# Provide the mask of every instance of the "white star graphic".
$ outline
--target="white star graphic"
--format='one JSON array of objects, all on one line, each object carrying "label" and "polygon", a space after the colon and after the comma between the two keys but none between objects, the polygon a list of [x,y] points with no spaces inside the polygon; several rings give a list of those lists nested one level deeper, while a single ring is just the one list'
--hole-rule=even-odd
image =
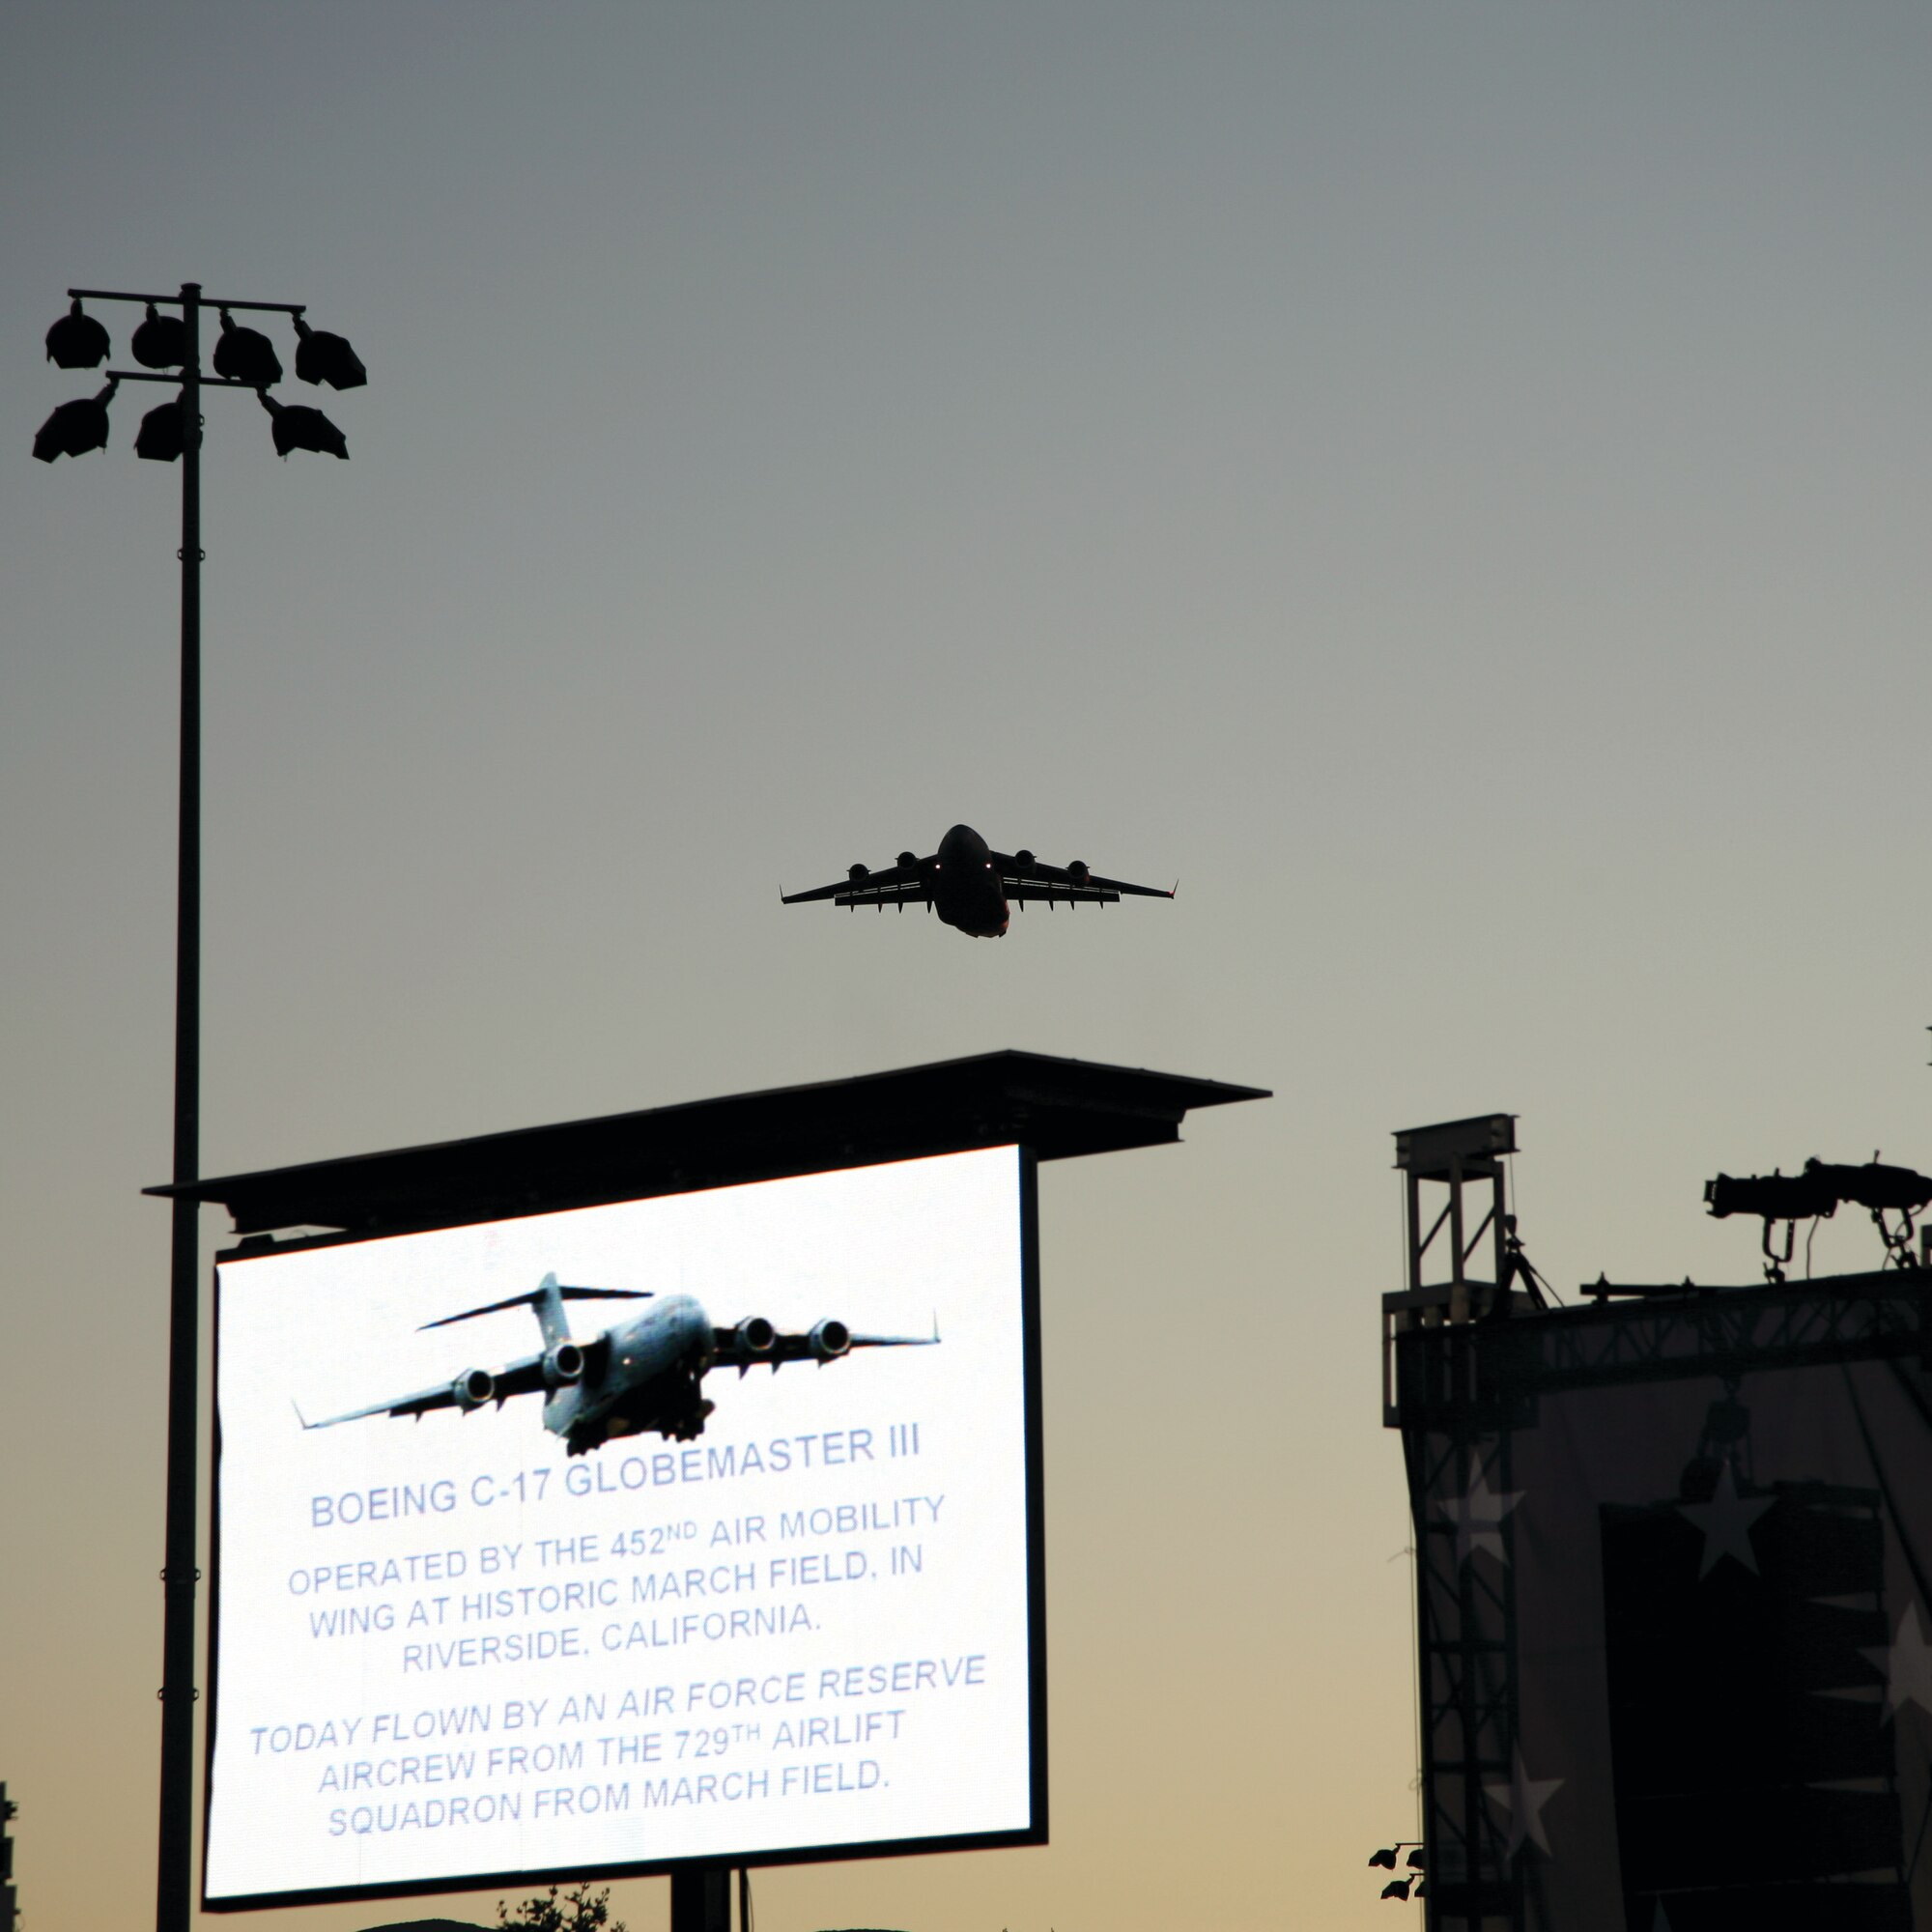
[{"label": "white star graphic", "polygon": [[1732,1465],[1726,1461],[1721,1468],[1715,1493],[1709,1503],[1679,1506],[1679,1512],[1703,1533],[1705,1540],[1698,1577],[1701,1581],[1723,1557],[1731,1556],[1754,1575],[1760,1574],[1749,1537],[1750,1525],[1775,1503],[1775,1498],[1748,1500],[1738,1497]]},{"label": "white star graphic", "polygon": [[1503,1565],[1508,1562],[1499,1524],[1520,1502],[1525,1492],[1494,1492],[1489,1489],[1485,1475],[1476,1473],[1465,1497],[1435,1500],[1432,1506],[1436,1514],[1457,1525],[1457,1561],[1459,1568],[1477,1550],[1486,1550]]},{"label": "white star graphic", "polygon": [[1908,1603],[1899,1620],[1895,1641],[1889,1646],[1861,1647],[1861,1654],[1888,1677],[1886,1718],[1889,1721],[1909,1701],[1932,1713],[1932,1647],[1921,1633],[1916,1603]]},{"label": "white star graphic", "polygon": [[1545,1805],[1566,1780],[1560,1779],[1530,1780],[1519,1746],[1515,1750],[1512,1779],[1507,1783],[1485,1783],[1483,1790],[1491,1802],[1509,1812],[1507,1855],[1514,1859],[1526,1839],[1533,1841],[1547,1856],[1551,1851],[1540,1816]]}]

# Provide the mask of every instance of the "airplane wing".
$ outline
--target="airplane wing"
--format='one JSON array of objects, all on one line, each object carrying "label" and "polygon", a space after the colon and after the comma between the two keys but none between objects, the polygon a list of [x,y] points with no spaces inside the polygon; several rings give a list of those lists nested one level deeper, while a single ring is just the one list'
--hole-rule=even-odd
[{"label": "airplane wing", "polygon": [[493,1403],[499,1406],[510,1397],[543,1390],[543,1355],[526,1357],[495,1373],[469,1369],[446,1383],[412,1394],[362,1407],[312,1423],[296,1410],[304,1430],[326,1428],[345,1422],[381,1415],[418,1417],[437,1408],[457,1407],[467,1412]]},{"label": "airplane wing", "polygon": [[840,907],[923,902],[927,895],[921,863],[910,866],[898,865],[875,870],[855,867],[844,881],[791,895],[781,895],[782,904],[828,900]]},{"label": "airplane wing", "polygon": [[1151,888],[1095,874],[1080,863],[1065,867],[1042,864],[1025,851],[1018,854],[991,853],[992,864],[999,869],[1008,899],[1015,901],[1059,901],[1107,903],[1117,902],[1122,895],[1175,897],[1177,889]]},{"label": "airplane wing", "polygon": [[931,1337],[892,1337],[854,1333],[841,1321],[828,1318],[803,1333],[783,1333],[761,1318],[751,1318],[732,1327],[715,1327],[714,1367],[737,1367],[741,1377],[753,1367],[768,1364],[775,1369],[789,1361],[812,1360],[822,1364],[835,1360],[858,1349],[883,1347],[932,1346],[940,1342],[936,1320]]},{"label": "airplane wing", "polygon": [[1005,895],[1010,903],[1045,902],[1050,903],[1118,903],[1122,895],[1117,891],[1007,879],[1003,884]]}]

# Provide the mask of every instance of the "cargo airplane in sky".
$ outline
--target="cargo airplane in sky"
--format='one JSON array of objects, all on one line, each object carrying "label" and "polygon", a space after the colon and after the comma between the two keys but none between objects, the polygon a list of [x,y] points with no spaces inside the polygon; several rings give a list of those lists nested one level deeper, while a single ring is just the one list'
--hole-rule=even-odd
[{"label": "cargo airplane in sky", "polygon": [[[747,1318],[731,1327],[714,1327],[699,1302],[687,1294],[656,1298],[648,1292],[561,1286],[551,1272],[536,1290],[422,1325],[431,1329],[526,1304],[533,1306],[543,1336],[544,1350],[494,1373],[470,1368],[444,1384],[312,1423],[296,1413],[307,1430],[381,1415],[416,1416],[447,1406],[466,1413],[526,1393],[544,1394],[543,1427],[564,1439],[569,1455],[581,1455],[611,1439],[652,1431],[678,1441],[696,1439],[716,1405],[701,1396],[701,1379],[712,1368],[737,1367],[741,1378],[755,1365],[811,1360],[823,1366],[855,1349],[933,1345],[940,1337],[921,1338],[858,1335],[838,1319],[824,1319],[804,1334],[783,1334],[763,1317]],[[563,1304],[567,1300],[654,1298],[655,1306],[582,1344],[573,1341]]]},{"label": "cargo airplane in sky", "polygon": [[836,906],[849,908],[923,903],[946,923],[971,936],[1000,937],[1008,931],[1010,903],[1101,904],[1118,902],[1122,895],[1175,897],[1175,889],[1150,888],[1094,874],[1082,860],[1062,867],[1039,864],[1032,852],[995,853],[973,828],[957,823],[947,832],[936,854],[922,859],[910,851],[899,852],[895,866],[875,872],[854,864],[845,881],[781,897],[783,904],[830,899]]}]

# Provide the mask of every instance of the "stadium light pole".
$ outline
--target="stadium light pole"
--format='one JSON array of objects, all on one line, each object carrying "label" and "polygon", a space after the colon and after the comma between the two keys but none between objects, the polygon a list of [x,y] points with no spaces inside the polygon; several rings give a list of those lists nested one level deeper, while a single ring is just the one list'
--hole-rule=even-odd
[{"label": "stadium light pole", "polygon": [[[203,376],[200,359],[200,317],[204,306],[221,311],[226,334],[230,310],[282,313],[294,319],[302,343],[297,373],[314,381],[302,365],[311,341],[302,304],[205,300],[199,283],[184,283],[176,296],[70,288],[72,310],[49,332],[48,355],[64,367],[96,367],[109,354],[104,330],[73,331],[82,300],[138,303],[180,307],[184,333],[168,346],[180,348],[179,374],[109,370],[105,402],[123,380],[178,385],[182,473],[180,623],[180,745],[174,1101],[172,1180],[179,1191],[198,1181],[200,1000],[200,402],[204,387],[254,388],[267,406],[267,382]],[[198,1236],[196,1202],[177,1190],[171,1201],[172,1220],[163,1587],[164,1609],[160,1777],[156,1932],[189,1932],[192,1895],[194,1627],[197,1591]],[[348,359],[315,364],[333,387],[357,386],[366,377],[339,336],[314,339],[339,345]],[[44,460],[105,444],[104,413],[98,443],[54,440],[49,452],[41,447],[64,413],[58,410],[35,442]],[[282,425],[290,413],[327,422],[314,410],[281,412],[275,413],[276,448],[319,446],[314,440],[286,440]],[[82,340],[57,347],[55,332],[65,328]]]}]

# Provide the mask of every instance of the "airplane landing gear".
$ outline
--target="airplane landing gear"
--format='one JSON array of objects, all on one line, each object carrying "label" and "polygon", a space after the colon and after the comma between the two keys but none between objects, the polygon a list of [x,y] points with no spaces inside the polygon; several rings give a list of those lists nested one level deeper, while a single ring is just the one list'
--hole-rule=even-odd
[{"label": "airplane landing gear", "polygon": [[716,1405],[709,1400],[700,1398],[693,1408],[667,1426],[665,1433],[671,1439],[682,1441],[695,1440],[702,1432],[705,1420],[715,1409]]}]

